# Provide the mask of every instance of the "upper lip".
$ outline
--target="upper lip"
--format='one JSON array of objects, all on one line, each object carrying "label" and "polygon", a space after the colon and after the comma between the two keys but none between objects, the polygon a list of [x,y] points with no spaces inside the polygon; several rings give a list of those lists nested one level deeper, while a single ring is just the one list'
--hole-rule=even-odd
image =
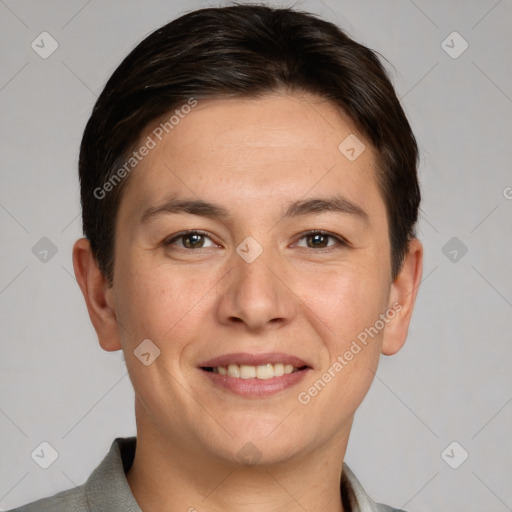
[{"label": "upper lip", "polygon": [[292,355],[281,353],[264,353],[260,354],[240,353],[231,353],[222,355],[201,363],[198,367],[207,368],[213,368],[221,366],[227,366],[231,364],[254,366],[260,366],[260,365],[281,363],[286,364],[290,364],[298,368],[309,366],[304,360]]}]

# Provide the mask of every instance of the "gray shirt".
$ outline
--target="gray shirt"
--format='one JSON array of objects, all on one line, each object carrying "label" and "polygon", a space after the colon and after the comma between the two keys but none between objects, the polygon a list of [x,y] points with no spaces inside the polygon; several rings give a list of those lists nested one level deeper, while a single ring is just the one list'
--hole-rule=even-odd
[{"label": "gray shirt", "polygon": [[[127,472],[133,463],[136,445],[136,437],[128,438],[115,438],[108,453],[83,485],[77,487],[12,510],[9,512],[142,512],[131,492],[126,476]],[[344,463],[340,485],[341,494],[346,512],[405,512],[385,505],[375,503],[367,494],[347,465]]]}]

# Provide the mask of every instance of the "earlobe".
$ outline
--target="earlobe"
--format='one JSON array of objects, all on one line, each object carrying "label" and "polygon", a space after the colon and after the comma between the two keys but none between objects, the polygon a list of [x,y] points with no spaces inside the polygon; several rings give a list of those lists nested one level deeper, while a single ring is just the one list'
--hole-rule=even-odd
[{"label": "earlobe", "polygon": [[423,247],[419,239],[413,238],[409,245],[409,250],[405,258],[400,272],[391,285],[390,298],[388,307],[396,311],[396,314],[385,327],[382,345],[382,353],[385,355],[392,355],[398,352],[405,343],[412,314],[422,275],[423,263]]},{"label": "earlobe", "polygon": [[97,334],[100,345],[106,351],[121,350],[118,327],[112,290],[108,286],[107,280],[99,268],[91,249],[89,240],[82,238],[75,242],[73,249],[73,264],[76,278],[85,300],[90,318]]}]

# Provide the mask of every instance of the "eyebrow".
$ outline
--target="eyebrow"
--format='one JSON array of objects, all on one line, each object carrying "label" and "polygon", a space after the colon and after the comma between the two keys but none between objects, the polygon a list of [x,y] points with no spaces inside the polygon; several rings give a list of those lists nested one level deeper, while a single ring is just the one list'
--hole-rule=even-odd
[{"label": "eyebrow", "polygon": [[[368,223],[369,218],[367,213],[360,206],[340,195],[330,197],[324,198],[310,198],[293,202],[288,205],[285,211],[282,215],[281,220],[301,216],[331,212],[351,215]],[[144,211],[140,220],[142,224],[157,216],[164,214],[190,214],[207,217],[215,219],[223,219],[227,218],[231,215],[227,209],[220,205],[202,200],[182,199],[172,198],[159,205],[151,207]]]}]

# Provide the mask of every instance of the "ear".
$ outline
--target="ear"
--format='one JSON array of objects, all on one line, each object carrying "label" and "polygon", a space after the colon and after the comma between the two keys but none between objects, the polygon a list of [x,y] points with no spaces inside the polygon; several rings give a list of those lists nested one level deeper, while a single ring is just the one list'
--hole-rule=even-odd
[{"label": "ear", "polygon": [[113,351],[120,350],[121,346],[115,308],[113,289],[109,286],[106,278],[99,268],[91,249],[89,240],[83,238],[76,241],[73,248],[73,263],[76,279],[84,296],[90,318],[98,337],[100,345],[105,351]]},{"label": "ear", "polygon": [[412,314],[422,275],[423,263],[423,247],[421,242],[415,238],[410,241],[408,253],[405,258],[400,272],[391,285],[388,308],[389,306],[389,311],[393,310],[397,313],[387,324],[384,330],[382,346],[382,353],[385,355],[392,355],[398,352],[405,343]]}]

